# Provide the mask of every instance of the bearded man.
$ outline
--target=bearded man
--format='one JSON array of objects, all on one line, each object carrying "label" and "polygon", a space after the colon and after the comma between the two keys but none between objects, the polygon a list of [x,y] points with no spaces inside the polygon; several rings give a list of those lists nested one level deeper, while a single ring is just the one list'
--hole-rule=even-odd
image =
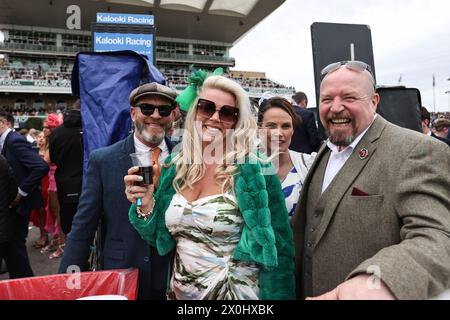
[{"label": "bearded man", "polygon": [[177,94],[175,90],[157,83],[147,83],[133,90],[130,95],[130,112],[135,130],[125,139],[107,147],[98,149],[91,153],[85,175],[77,212],[74,217],[71,230],[67,237],[64,255],[59,269],[59,273],[65,273],[75,266],[83,271],[88,269],[88,259],[91,252],[90,248],[100,220],[102,224],[101,248],[100,263],[103,269],[118,269],[134,267],[139,269],[139,282],[138,299],[164,299],[168,268],[171,255],[159,256],[155,248],[148,245],[131,225],[128,218],[129,203],[123,189],[123,178],[132,164],[130,153],[152,151],[152,155],[157,155],[158,161],[161,165],[169,155],[173,147],[166,135],[172,125],[176,112],[177,104],[175,100]]},{"label": "bearded man", "polygon": [[344,61],[331,64],[322,70],[319,110],[321,121],[329,136],[327,143],[321,148],[307,177],[292,221],[296,248],[296,262],[297,293],[299,298],[332,299],[425,299],[439,295],[450,286],[450,170],[450,152],[444,143],[422,134],[393,125],[375,113],[380,97],[375,90],[375,81],[368,65],[358,61]]}]

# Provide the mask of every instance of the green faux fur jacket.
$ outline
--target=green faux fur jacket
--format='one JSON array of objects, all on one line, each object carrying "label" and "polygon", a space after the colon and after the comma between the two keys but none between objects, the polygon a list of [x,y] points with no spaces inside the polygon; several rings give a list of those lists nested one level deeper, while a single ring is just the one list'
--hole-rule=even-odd
[{"label": "green faux fur jacket", "polygon": [[[256,263],[260,266],[259,281],[259,299],[267,300],[295,299],[295,278],[294,274],[295,258],[292,230],[289,221],[284,197],[278,177],[274,174],[271,165],[255,161],[251,163],[240,164],[234,179],[234,187],[239,208],[244,220],[244,224],[240,240],[233,253],[233,259]],[[163,165],[159,186],[155,196],[155,205],[151,218],[146,221],[137,217],[136,207],[132,205],[129,211],[129,220],[144,240],[156,247],[160,255],[166,255],[176,247],[176,243],[166,227],[165,220],[165,213],[175,192],[172,184],[175,176],[175,164],[168,168]],[[272,169],[272,174],[262,174]],[[170,157],[165,163],[170,163]]]}]

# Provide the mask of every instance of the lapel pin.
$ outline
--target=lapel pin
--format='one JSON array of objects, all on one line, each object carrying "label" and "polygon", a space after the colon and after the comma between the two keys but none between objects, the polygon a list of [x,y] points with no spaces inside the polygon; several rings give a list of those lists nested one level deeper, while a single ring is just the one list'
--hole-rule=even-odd
[{"label": "lapel pin", "polygon": [[360,150],[359,153],[359,157],[362,161],[363,160],[367,159],[369,155],[369,151],[365,148],[364,148]]}]

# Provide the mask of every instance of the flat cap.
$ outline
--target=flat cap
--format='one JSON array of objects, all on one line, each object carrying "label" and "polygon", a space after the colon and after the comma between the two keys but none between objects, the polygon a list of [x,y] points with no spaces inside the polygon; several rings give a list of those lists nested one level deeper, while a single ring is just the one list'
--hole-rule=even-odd
[{"label": "flat cap", "polygon": [[164,97],[170,100],[173,105],[177,105],[175,99],[177,96],[177,92],[173,89],[155,82],[147,83],[140,86],[136,88],[131,92],[129,97],[130,105],[134,106],[137,100],[142,97],[147,96],[159,96]]}]

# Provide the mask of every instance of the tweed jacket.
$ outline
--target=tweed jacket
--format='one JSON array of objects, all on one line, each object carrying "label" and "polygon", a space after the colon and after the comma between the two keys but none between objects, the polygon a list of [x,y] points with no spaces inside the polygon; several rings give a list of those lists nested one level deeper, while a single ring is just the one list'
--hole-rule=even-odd
[{"label": "tweed jacket", "polygon": [[315,296],[328,292],[344,281],[358,274],[366,273],[378,275],[398,299],[423,299],[435,296],[450,287],[450,151],[446,145],[425,135],[395,126],[378,115],[373,124],[358,144],[351,156],[322,195],[321,190],[324,172],[331,152],[326,145],[322,147],[307,177],[292,221],[296,248],[297,297]]},{"label": "tweed jacket", "polygon": [[[289,224],[287,211],[280,183],[276,175],[263,175],[263,163],[251,164],[247,163],[238,165],[238,171],[234,178],[234,187],[239,208],[244,220],[244,225],[239,243],[232,254],[235,259],[243,261],[256,262],[260,267],[259,283],[260,291],[260,299],[295,299],[294,258],[294,249],[292,237],[292,231]],[[175,193],[172,183],[176,173],[174,164],[169,169],[163,168],[159,187],[155,197],[155,206],[151,218],[146,221],[137,218],[136,207],[132,205],[129,212],[129,218],[131,223],[149,244],[156,247],[160,255],[164,255],[174,249],[176,244],[165,224],[165,213]]]}]

